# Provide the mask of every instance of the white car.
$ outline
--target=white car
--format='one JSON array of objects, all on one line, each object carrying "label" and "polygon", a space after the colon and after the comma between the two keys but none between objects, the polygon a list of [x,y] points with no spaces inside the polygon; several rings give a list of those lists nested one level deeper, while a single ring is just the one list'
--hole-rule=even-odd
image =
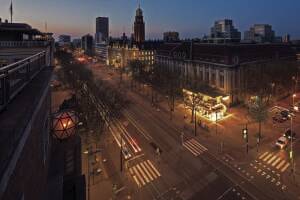
[{"label": "white car", "polygon": [[275,145],[279,147],[280,149],[284,149],[288,144],[288,139],[287,138],[282,136],[283,137],[280,137],[277,141]]}]

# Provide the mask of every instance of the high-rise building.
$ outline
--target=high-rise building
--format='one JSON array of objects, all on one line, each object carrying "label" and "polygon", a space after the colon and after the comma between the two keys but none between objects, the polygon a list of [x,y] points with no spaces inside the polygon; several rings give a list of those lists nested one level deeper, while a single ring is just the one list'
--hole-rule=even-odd
[{"label": "high-rise building", "polygon": [[233,25],[233,21],[229,19],[225,19],[216,21],[213,27],[211,29],[211,33],[210,38],[215,42],[239,42],[241,39],[241,34]]},{"label": "high-rise building", "polygon": [[60,45],[70,44],[71,42],[71,36],[69,35],[59,35],[58,41]]},{"label": "high-rise building", "polygon": [[88,55],[92,55],[93,53],[93,37],[89,34],[85,35],[84,35],[81,40],[81,47],[84,51],[84,53]]},{"label": "high-rise building", "polygon": [[134,24],[134,41],[138,43],[141,43],[145,41],[145,24],[143,18],[143,12],[139,5],[138,9],[136,10],[136,14]]},{"label": "high-rise building", "polygon": [[244,38],[246,41],[257,42],[255,43],[275,42],[275,33],[272,29],[272,26],[268,24],[254,24],[251,28],[250,26],[250,30],[244,32]]},{"label": "high-rise building", "polygon": [[282,40],[284,43],[290,43],[291,41],[290,40],[290,36],[291,35],[288,34],[284,35],[284,36]]},{"label": "high-rise building", "polygon": [[96,20],[96,25],[95,42],[98,43],[99,43],[103,41],[107,41],[109,37],[109,18],[107,17],[97,17]]},{"label": "high-rise building", "polygon": [[178,32],[170,31],[168,32],[164,32],[163,36],[163,40],[167,42],[175,41],[179,41],[179,34]]}]

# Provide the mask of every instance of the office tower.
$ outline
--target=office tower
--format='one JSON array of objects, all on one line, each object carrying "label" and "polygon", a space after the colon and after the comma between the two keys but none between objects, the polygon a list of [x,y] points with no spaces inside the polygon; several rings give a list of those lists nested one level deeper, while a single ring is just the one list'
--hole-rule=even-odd
[{"label": "office tower", "polygon": [[109,18],[107,17],[97,17],[96,20],[96,25],[95,42],[98,43],[99,43],[103,41],[107,41],[109,37]]},{"label": "office tower", "polygon": [[220,20],[216,21],[214,25],[211,29],[211,39],[215,41],[216,42],[218,42],[218,40],[223,41],[234,41],[232,42],[236,41],[236,42],[240,41],[241,37],[241,33],[233,26],[233,21],[229,19],[222,19],[224,20]]},{"label": "office tower", "polygon": [[272,29],[272,26],[268,24],[254,24],[247,32],[246,30],[244,34],[244,38],[247,42],[248,41],[259,43],[271,42],[270,43],[275,41],[275,33]]}]

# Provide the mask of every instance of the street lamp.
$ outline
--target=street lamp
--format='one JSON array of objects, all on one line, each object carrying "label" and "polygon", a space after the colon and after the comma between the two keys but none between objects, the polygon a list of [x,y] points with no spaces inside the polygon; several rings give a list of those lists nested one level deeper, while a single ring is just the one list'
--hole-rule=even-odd
[{"label": "street lamp", "polygon": [[55,138],[59,140],[64,140],[69,138],[75,134],[75,130],[77,125],[78,119],[75,113],[75,111],[69,110],[65,111],[61,111],[53,114],[52,119],[52,133]]},{"label": "street lamp", "polygon": [[295,100],[296,94],[293,94],[292,97],[293,103],[292,101],[293,105],[293,109],[295,106]]}]

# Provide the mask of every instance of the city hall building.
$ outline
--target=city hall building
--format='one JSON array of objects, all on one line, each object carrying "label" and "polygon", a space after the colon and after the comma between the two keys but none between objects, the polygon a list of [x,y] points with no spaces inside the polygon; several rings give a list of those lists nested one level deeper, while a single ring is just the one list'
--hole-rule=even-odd
[{"label": "city hall building", "polygon": [[185,90],[193,90],[191,86],[195,84],[199,86],[197,92],[203,93],[209,100],[214,99],[219,102],[223,102],[226,105],[231,105],[240,102],[246,102],[254,95],[258,93],[261,87],[267,87],[264,85],[273,85],[275,90],[279,93],[285,91],[285,82],[289,82],[294,72],[294,63],[296,60],[296,52],[287,44],[211,44],[188,42],[182,42],[180,43],[166,43],[162,45],[156,50],[155,61],[156,65],[164,70],[171,72],[178,72],[182,85]]}]

